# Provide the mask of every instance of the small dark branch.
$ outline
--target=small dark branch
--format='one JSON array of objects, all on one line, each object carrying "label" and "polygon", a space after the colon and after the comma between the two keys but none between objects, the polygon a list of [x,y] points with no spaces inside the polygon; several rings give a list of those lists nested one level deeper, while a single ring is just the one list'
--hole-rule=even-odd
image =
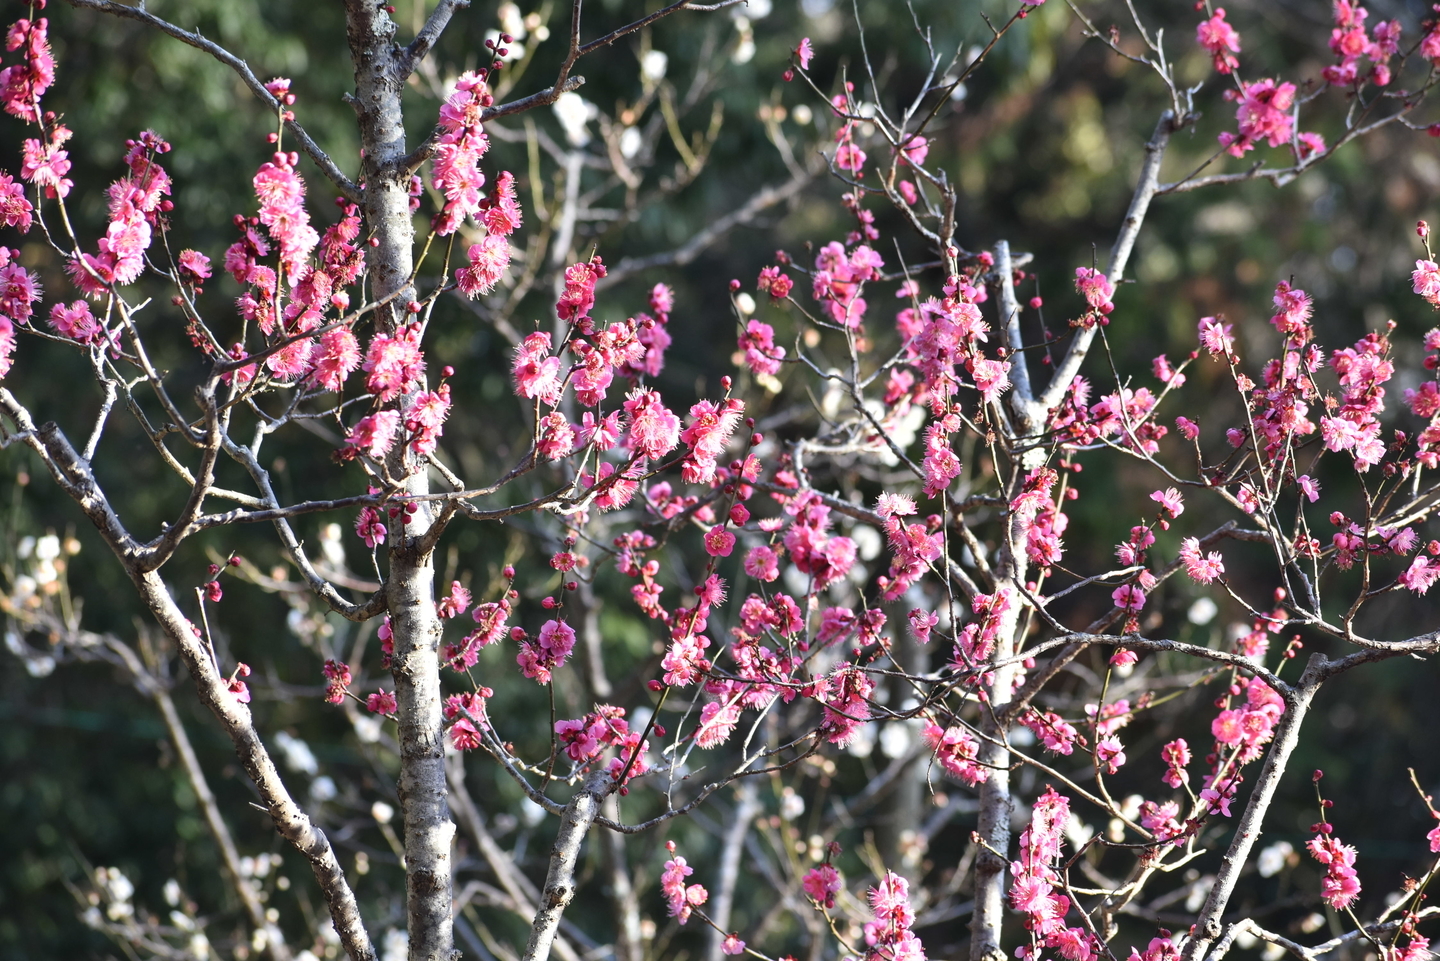
[{"label": "small dark branch", "polygon": [[663,18],[682,9],[704,12],[713,12],[743,3],[746,0],[725,0],[710,4],[698,4],[690,0],[678,0],[644,17],[579,47],[576,53],[576,58],[612,44],[618,39],[638,31]]},{"label": "small dark branch", "polygon": [[[745,0],[726,0],[711,4],[697,4],[687,0],[678,0],[649,15],[582,45],[579,40],[582,0],[573,0],[569,49],[553,84],[545,89],[515,101],[487,108],[480,117],[483,122],[553,104],[562,94],[576,89],[585,82],[583,76],[571,76],[570,72],[580,57],[602,48],[675,12],[686,9],[702,12],[715,11],[739,4]],[[416,170],[434,154],[441,133],[438,128],[426,140],[400,162],[403,172],[408,175]]]},{"label": "small dark branch", "polygon": [[186,502],[180,514],[167,530],[145,547],[137,560],[142,571],[155,570],[167,562],[183,539],[193,532],[210,487],[215,478],[215,469],[222,446],[222,430],[212,381],[197,392],[205,415],[206,429],[201,466]]},{"label": "small dark branch", "polygon": [[196,519],[195,529],[208,529],[242,523],[254,523],[267,522],[314,513],[331,511],[349,507],[373,506],[383,502],[384,498],[381,494],[362,494],[322,501],[308,501],[284,507],[273,507],[256,510],[238,509],[216,514],[206,514]]},{"label": "small dark branch", "polygon": [[92,473],[89,462],[79,455],[56,424],[48,423],[36,429],[29,411],[7,390],[0,387],[0,412],[15,424],[21,440],[39,455],[61,488],[76,502],[122,560],[129,563],[139,549],[134,539],[124,527]]},{"label": "small dark branch", "polygon": [[539,909],[534,919],[524,955],[524,961],[546,961],[560,924],[563,913],[576,892],[575,871],[581,846],[604,801],[616,789],[616,782],[606,769],[591,774],[566,806],[552,853]]},{"label": "small dark branch", "polygon": [[[277,516],[272,520],[283,546],[312,592],[336,612],[350,620],[359,622],[372,618],[388,610],[387,592],[384,585],[362,604],[352,603],[343,598],[332,584],[315,569],[285,516]],[[227,441],[226,452],[244,468],[263,495],[266,505],[272,510],[278,510],[278,503],[267,473],[249,449]]]},{"label": "small dark branch", "polygon": [[[197,31],[188,31],[151,14],[141,6],[133,7],[110,0],[65,0],[74,7],[92,10],[140,22],[157,29],[178,40],[207,53],[233,69],[252,92],[271,109],[278,112],[281,106],[255,75],[246,62],[223,47],[204,37]],[[310,157],[346,198],[356,203],[363,202],[363,189],[348,178],[323,149],[318,146],[300,124],[292,120],[285,123],[287,131],[296,138],[305,154]]]},{"label": "small dark branch", "polygon": [[804,171],[783,184],[764,188],[739,208],[713,221],[675,250],[642,257],[625,258],[607,272],[607,276],[597,284],[597,289],[603,289],[643,271],[658,267],[681,266],[691,263],[702,253],[735,227],[749,225],[763,211],[789,200],[798,194],[816,178],[819,166]]},{"label": "small dark branch", "polygon": [[577,89],[585,83],[585,77],[576,75],[569,77],[541,91],[523,98],[488,108],[482,115],[482,122],[527,111],[538,107],[552,104],[563,94]]},{"label": "small dark branch", "polygon": [[276,961],[288,961],[292,956],[279,928],[265,917],[265,910],[249,880],[242,873],[238,850],[186,732],[182,721],[168,690],[160,684],[151,684],[151,695],[162,714],[167,729],[218,847],[228,876],[254,926],[267,934],[267,950]]},{"label": "small dark branch", "polygon": [[58,620],[50,622],[46,618],[44,629],[62,637],[84,660],[98,655],[107,662],[123,666],[136,690],[156,703],[221,855],[227,877],[254,927],[267,933],[267,950],[275,961],[289,961],[292,955],[277,927],[265,917],[265,908],[257,896],[257,892],[241,871],[239,854],[212,790],[209,785],[170,693],[170,683],[154,675],[131,646],[113,635],[99,635],[73,630]]},{"label": "small dark branch", "polygon": [[403,81],[411,75],[422,60],[426,57],[445,30],[455,13],[470,6],[470,0],[440,0],[420,31],[397,59],[396,67],[399,80]]}]

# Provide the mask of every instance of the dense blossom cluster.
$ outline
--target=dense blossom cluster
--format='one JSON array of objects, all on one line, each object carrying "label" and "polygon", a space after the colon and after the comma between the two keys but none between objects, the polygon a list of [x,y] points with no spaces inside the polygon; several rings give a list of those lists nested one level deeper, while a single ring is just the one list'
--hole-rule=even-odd
[{"label": "dense blossom cluster", "polygon": [[1026,916],[1026,927],[1031,933],[1031,944],[1020,948],[1020,956],[1028,961],[1038,961],[1041,946],[1051,949],[1068,961],[1093,961],[1097,953],[1093,936],[1082,927],[1066,927],[1065,919],[1070,907],[1070,899],[1055,889],[1064,885],[1054,868],[1059,858],[1064,827],[1070,811],[1068,799],[1047,786],[1046,792],[1037,799],[1030,824],[1019,838],[1020,858],[1011,865],[1013,879],[1010,890],[1010,906]]},{"label": "dense blossom cluster", "polygon": [[909,902],[909,882],[895,872],[887,872],[878,885],[869,889],[868,898],[875,919],[864,925],[864,936],[867,947],[866,961],[925,961],[926,955],[919,939],[912,930],[915,919],[915,913]]},{"label": "dense blossom cluster", "polygon": [[976,761],[979,750],[979,744],[975,737],[958,724],[943,728],[933,722],[927,722],[922,730],[922,736],[932,751],[936,760],[946,771],[972,786],[987,780],[990,772]]},{"label": "dense blossom cluster", "polygon": [[694,873],[684,857],[674,854],[676,848],[674,841],[666,841],[666,850],[672,854],[672,859],[666,861],[661,877],[661,890],[665,897],[669,916],[674,917],[682,925],[686,923],[695,909],[708,901],[709,895],[707,889],[699,883],[686,885],[685,879]]},{"label": "dense blossom cluster", "polygon": [[[1155,388],[1120,380],[1108,394],[1076,376],[1049,410],[1024,394],[1026,355],[1000,336],[1022,269],[999,276],[996,254],[944,249],[938,296],[923,296],[919,277],[886,277],[877,218],[858,187],[844,197],[856,229],[815,254],[806,309],[792,279],[807,272],[783,253],[758,274],[767,315],[733,282],[738,364],[773,395],[828,337],[876,370],[850,397],[818,404],[827,423],[854,414],[852,436],[831,446],[758,425],[726,376],[718,393],[683,406],[661,387],[676,297],[661,283],[649,290],[645,311],[617,321],[596,300],[608,268],[599,254],[569,265],[558,280],[551,328],[518,336],[508,368],[528,429],[515,472],[546,477],[545,521],[560,529],[536,566],[549,586],[525,590],[507,565],[500,592],[455,579],[437,605],[440,662],[463,679],[489,647],[509,641],[521,676],[551,686],[574,655],[585,613],[566,600],[612,562],[658,637],[645,690],[684,702],[683,728],[662,757],[752,744],[741,725],[786,704],[802,728],[791,745],[863,750],[881,722],[917,737],[937,776],[992,790],[1014,759],[989,756],[1030,734],[1051,763],[1081,764],[1101,787],[1127,763],[1125,726],[1155,703],[1151,692],[1021,702],[1002,717],[989,698],[1003,666],[1009,696],[1038,670],[1030,631],[1055,629],[1070,591],[1101,609],[1084,642],[1112,649],[1104,678],[1128,678],[1175,597],[1162,594],[1171,575],[1189,592],[1217,583],[1241,598],[1217,546],[1234,524],[1200,537],[1184,531],[1211,501],[1277,531],[1282,510],[1299,518],[1274,544],[1286,566],[1345,570],[1389,556],[1392,572],[1372,590],[1424,593],[1440,579],[1440,541],[1421,545],[1420,521],[1329,513],[1329,541],[1316,537],[1305,511],[1320,500],[1318,458],[1339,453],[1356,473],[1389,480],[1440,466],[1440,380],[1431,377],[1404,391],[1405,406],[1425,427],[1386,435],[1386,398],[1396,374],[1388,328],[1328,353],[1316,342],[1311,295],[1284,280],[1273,291],[1277,356],[1247,374],[1232,323],[1204,316],[1189,359],[1154,358]],[[349,202],[322,235],[312,223],[297,153],[280,150],[253,177],[256,213],[234,219],[238,235],[221,262],[243,291],[235,304],[240,340],[221,342],[193,304],[214,272],[206,254],[183,249],[169,269],[192,344],[222,369],[232,390],[279,387],[306,401],[330,393],[344,440],[335,458],[367,476],[354,532],[371,552],[394,538],[408,545],[426,500],[400,484],[434,464],[453,405],[450,367],[431,382],[424,341],[434,299],[350,309],[365,287],[367,224]],[[1159,781],[1178,794],[1109,804],[1114,836],[1138,830],[1147,860],[1196,840],[1208,817],[1230,817],[1248,766],[1263,756],[1287,713],[1286,688],[1265,668],[1271,638],[1299,619],[1282,589],[1238,627],[1210,676],[1224,679],[1191,793],[1192,749],[1183,737],[1163,744]],[[100,357],[122,351],[111,298],[158,259],[173,184],[159,162],[170,146],[148,130],[126,145],[126,174],[109,187],[106,233],[65,267],[81,297],[48,306],[49,330]],[[431,183],[444,198],[432,231],[472,239],[453,288],[470,299],[493,292],[506,276],[522,214],[514,175],[501,171],[489,185],[479,166],[490,144],[480,119],[494,103],[483,73],[465,73],[442,108]],[[1090,926],[1072,924],[1061,853],[1071,801],[1047,786],[1020,838],[1008,900],[1031,932],[1021,960],[1095,961],[1108,952]],[[24,147],[19,181],[0,173],[0,221],[24,233],[41,215],[31,197],[66,198],[70,132],[38,106],[54,75],[43,20],[15,24],[6,45],[23,60],[0,71],[7,111],[42,128]],[[1085,579],[1066,570],[1068,513],[1089,450],[1106,449],[1153,468],[1172,445],[1197,456],[1198,471],[1146,483],[1112,550],[1119,568]],[[1237,158],[1261,144],[1292,147],[1302,163],[1327,151],[1319,135],[1297,132],[1297,86],[1275,79],[1240,79],[1240,35],[1217,7],[1197,27],[1196,40],[1233,84],[1237,129],[1219,140]],[[603,703],[553,723],[552,760],[567,759],[571,778],[598,767],[623,786],[665,764],[648,756],[655,716]],[[1368,26],[1364,7],[1336,0],[1328,84],[1387,86],[1401,33],[1396,21]],[[1179,415],[1173,437],[1159,413],[1194,361],[1230,378],[1246,410],[1204,456],[1201,423]],[[925,961],[905,878],[889,872],[869,892],[868,961]],[[0,377],[9,371],[17,332],[33,324],[44,292],[13,249],[0,247]],[[1121,269],[1089,266],[1064,275],[1071,338],[1095,337],[1114,314]],[[491,730],[489,687],[445,698],[443,716],[454,748],[514,751]],[[1308,849],[1326,871],[1320,894],[1337,910],[1357,902],[1356,853],[1322,821]],[[852,89],[837,96],[834,167],[859,183],[876,171]],[[874,456],[898,473],[862,475],[869,490],[822,490],[810,453]],[[660,883],[670,915],[684,925],[709,898],[671,842]],[[903,132],[888,146],[903,203],[917,210],[931,141]],[[820,910],[834,910],[845,884],[828,857],[799,882]],[[1410,278],[1416,295],[1440,307],[1440,269],[1427,252]],[[324,661],[326,701],[356,697],[348,664]],[[896,650],[896,631],[908,631],[935,668],[907,673]],[[876,323],[867,303],[888,282],[902,304],[891,328]],[[1130,961],[1177,961],[1177,943],[1164,932]],[[896,676],[938,694],[901,704],[884,685]],[[395,716],[400,696],[380,688],[362,699],[370,713]],[[662,551],[688,537],[696,569],[665,566]],[[388,617],[379,629],[383,665],[391,667],[397,641]],[[280,78],[267,85],[286,120],[295,97]],[[1440,372],[1440,328],[1426,335],[1427,370]],[[226,683],[242,704],[250,698],[242,664]],[[1440,24],[1421,43],[1421,54],[1440,62]],[[596,538],[592,512],[609,514],[617,526]],[[797,324],[793,348],[781,346],[785,312]],[[984,514],[999,538],[968,536]],[[875,479],[911,470],[908,489]],[[794,51],[802,71],[814,55],[807,40]],[[210,603],[222,599],[213,577],[200,590]],[[722,941],[727,955],[746,948],[733,932]]]},{"label": "dense blossom cluster", "polygon": [[[625,709],[606,705],[598,705],[595,711],[579,719],[556,721],[554,730],[562,752],[575,764],[583,766],[598,758],[608,748],[617,749],[617,754],[609,760],[608,771],[617,781],[624,775],[627,780],[644,774],[648,768],[640,731],[632,730],[624,717]],[[662,727],[656,733],[665,734]]]}]

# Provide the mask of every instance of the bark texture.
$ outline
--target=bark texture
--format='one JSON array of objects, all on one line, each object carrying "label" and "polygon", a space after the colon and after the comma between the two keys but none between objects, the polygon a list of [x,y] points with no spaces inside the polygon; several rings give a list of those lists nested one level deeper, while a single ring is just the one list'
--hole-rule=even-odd
[{"label": "bark texture", "polygon": [[1274,739],[1252,793],[1199,916],[1192,939],[1185,945],[1183,961],[1194,961],[1204,957],[1211,946],[1222,934],[1221,921],[1236,883],[1262,833],[1264,819],[1298,741],[1302,722],[1330,666],[1324,655],[1317,653],[1311,656],[1304,674],[1286,699],[1286,710],[1275,731]]},{"label": "bark texture", "polygon": [[[981,745],[977,760],[989,767],[989,778],[981,785],[977,832],[986,846],[977,856],[975,870],[975,909],[972,917],[970,961],[1007,961],[1008,957],[1000,943],[1005,909],[1005,882],[1014,802],[1011,794],[1009,770],[1008,733],[1005,711],[1011,700],[1019,665],[1013,662],[1020,608],[1018,591],[1016,601],[1002,617],[996,640],[995,662],[1004,665],[993,670],[993,681],[988,690],[990,702],[982,728],[987,737]],[[1024,570],[1012,557],[1003,559],[996,585],[998,591],[1023,582]]]},{"label": "bark texture", "polygon": [[533,923],[522,961],[547,961],[565,909],[575,895],[575,871],[583,841],[606,799],[615,789],[615,781],[605,769],[591,774],[566,806],[551,857],[539,909]]},{"label": "bark texture", "polygon": [[[414,961],[450,961],[453,955],[453,890],[451,850],[455,831],[447,800],[443,723],[438,653],[441,628],[435,605],[433,556],[426,544],[436,517],[428,504],[422,503],[406,522],[404,513],[392,524],[389,574],[385,587],[394,641],[392,668],[396,689],[401,755],[398,795],[403,815],[410,959]],[[383,5],[365,0],[346,0],[347,36],[355,69],[355,104],[364,155],[364,219],[373,244],[367,255],[372,298],[389,302],[375,322],[392,331],[405,316],[413,270],[414,229],[409,209],[409,173],[404,168],[406,149],[401,97],[410,59],[394,40],[398,29]],[[388,465],[397,476],[405,476],[404,493],[414,496],[430,493],[425,467],[407,461],[403,447]]]}]

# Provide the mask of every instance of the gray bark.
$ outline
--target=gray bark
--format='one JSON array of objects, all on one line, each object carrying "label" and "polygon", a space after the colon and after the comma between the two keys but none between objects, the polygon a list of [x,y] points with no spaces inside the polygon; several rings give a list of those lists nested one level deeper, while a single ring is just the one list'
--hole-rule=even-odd
[{"label": "gray bark", "polygon": [[1205,956],[1210,947],[1222,934],[1221,921],[1236,883],[1255,845],[1262,833],[1264,819],[1298,740],[1301,725],[1314,697],[1327,674],[1329,663],[1324,655],[1317,652],[1311,656],[1304,673],[1286,699],[1286,710],[1275,731],[1274,740],[1228,849],[1196,923],[1192,939],[1186,944],[1183,955],[1184,961],[1194,961]]},{"label": "gray bark", "polygon": [[[981,786],[977,832],[987,847],[981,850],[975,861],[975,909],[972,917],[970,955],[972,961],[1008,961],[1000,941],[1004,917],[1006,872],[1011,832],[1010,823],[1014,804],[1010,788],[1008,738],[1009,723],[1004,716],[1012,698],[1019,665],[1013,657],[1020,639],[1016,635],[1022,608],[1017,590],[1010,611],[1003,615],[997,635],[994,662],[1000,665],[992,671],[993,680],[988,692],[990,704],[983,715],[982,730],[990,737],[982,742],[977,759],[989,766],[989,777]],[[1025,556],[1022,543],[1018,552],[1007,542],[997,565],[996,590],[1012,589],[1025,581]]]},{"label": "gray bark", "polygon": [[235,698],[215,668],[211,658],[156,572],[131,574],[144,602],[179,651],[194,681],[201,700],[221,722],[233,742],[237,756],[255,786],[278,831],[306,857],[329,906],[332,922],[348,955],[355,961],[374,961],[376,955],[363,925],[355,898],[326,836],[309,818],[289,794],[271,758],[254,727],[249,709]]},{"label": "gray bark", "polygon": [[722,945],[730,928],[735,891],[739,878],[741,856],[753,819],[763,811],[753,777],[741,780],[737,790],[736,807],[725,832],[714,898],[710,903],[710,916],[716,926],[709,931],[706,955],[707,961],[723,961]]},{"label": "gray bark", "polygon": [[600,770],[589,775],[583,785],[566,806],[552,852],[539,910],[533,922],[523,961],[545,961],[548,957],[565,909],[575,895],[575,869],[579,859],[580,848],[604,801],[615,790],[616,782],[606,770]]},{"label": "gray bark", "polygon": [[[393,526],[386,592],[394,640],[393,668],[402,756],[398,792],[404,823],[410,961],[450,961],[453,954],[453,890],[451,849],[455,832],[447,801],[442,708],[438,653],[441,627],[435,608],[433,555],[425,543],[436,518],[429,504],[422,503],[408,523],[398,519]],[[347,33],[356,79],[355,107],[364,151],[365,222],[375,244],[367,254],[372,297],[382,301],[399,292],[376,320],[392,331],[404,317],[413,266],[414,226],[410,215],[401,96],[409,58],[395,42],[396,26],[382,6],[369,0],[346,0]],[[424,466],[406,465],[404,449],[394,455],[391,467],[401,476],[414,469],[405,482],[405,493],[421,496],[430,492]]]}]

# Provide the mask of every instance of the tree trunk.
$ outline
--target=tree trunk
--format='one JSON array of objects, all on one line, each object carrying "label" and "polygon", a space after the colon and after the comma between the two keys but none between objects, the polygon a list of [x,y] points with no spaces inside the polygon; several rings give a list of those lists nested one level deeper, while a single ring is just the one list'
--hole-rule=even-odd
[{"label": "tree trunk", "polygon": [[[453,951],[451,848],[455,832],[447,801],[442,706],[438,655],[441,627],[436,611],[432,552],[418,546],[436,518],[423,502],[407,521],[404,514],[392,524],[389,574],[386,587],[394,642],[393,666],[401,747],[401,769],[398,792],[404,823],[410,961],[450,961]],[[406,151],[401,102],[403,71],[394,23],[383,6],[367,0],[346,0],[348,37],[356,78],[355,106],[364,154],[365,222],[374,244],[367,253],[372,298],[379,300],[398,294],[376,317],[376,325],[393,331],[403,319],[414,292],[407,291],[413,267],[414,228],[409,209],[408,176],[401,163]],[[418,496],[429,492],[427,470],[407,459],[404,447],[392,455],[391,470],[406,478],[405,493]]]}]

